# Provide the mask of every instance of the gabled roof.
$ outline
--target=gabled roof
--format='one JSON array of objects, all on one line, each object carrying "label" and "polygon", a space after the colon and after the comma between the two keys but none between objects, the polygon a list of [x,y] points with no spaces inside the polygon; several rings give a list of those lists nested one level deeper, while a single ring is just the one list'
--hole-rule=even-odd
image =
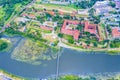
[{"label": "gabled roof", "polygon": [[96,27],[98,27],[94,24],[89,24],[88,20],[86,23],[85,21],[85,26],[84,31],[90,32],[92,34],[96,34]]},{"label": "gabled roof", "polygon": [[61,15],[63,15],[65,13],[61,11],[57,12]]},{"label": "gabled roof", "polygon": [[48,13],[53,16],[55,15],[55,12],[51,11],[45,11]]},{"label": "gabled roof", "polygon": [[113,38],[117,38],[120,37],[120,27],[113,27],[112,30],[112,34]]},{"label": "gabled roof", "polygon": [[40,26],[41,29],[52,31],[53,29],[53,28],[45,26]]},{"label": "gabled roof", "polygon": [[87,21],[86,20],[85,25],[84,31],[91,33],[89,34],[94,34],[99,38],[97,30],[97,25],[95,24],[91,24]]},{"label": "gabled roof", "polygon": [[22,16],[24,17],[35,18],[36,18],[34,14],[29,14],[23,13]]},{"label": "gabled roof", "polygon": [[63,25],[61,29],[61,33],[73,36],[74,40],[78,40],[79,39],[80,31],[78,30],[66,29],[67,24],[72,24],[77,25],[81,22],[78,21],[66,20],[65,19]]}]

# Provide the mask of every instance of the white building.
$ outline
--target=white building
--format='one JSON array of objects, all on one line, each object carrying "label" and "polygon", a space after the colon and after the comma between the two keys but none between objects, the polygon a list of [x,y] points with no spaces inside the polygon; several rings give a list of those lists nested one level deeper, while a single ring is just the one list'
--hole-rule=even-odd
[{"label": "white building", "polygon": [[96,11],[97,16],[98,15],[108,13],[108,12],[113,10],[113,8],[107,4],[109,4],[109,1],[97,1],[93,7]]}]

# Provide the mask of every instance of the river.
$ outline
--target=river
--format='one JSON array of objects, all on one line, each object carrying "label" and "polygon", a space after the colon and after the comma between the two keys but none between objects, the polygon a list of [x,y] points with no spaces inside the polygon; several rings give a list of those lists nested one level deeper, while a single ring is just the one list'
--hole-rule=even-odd
[{"label": "river", "polygon": [[[69,49],[63,49],[62,53],[59,59],[59,74],[86,74],[90,73],[91,74],[100,73],[104,73],[108,72],[109,73],[120,72],[120,55],[110,55],[102,53],[94,52],[82,52]],[[43,61],[43,64],[39,65],[33,65],[21,62],[11,59],[11,51],[7,53],[0,53],[0,69],[6,70],[6,71],[19,76],[31,78],[46,78],[51,76],[55,76],[57,72],[56,73],[57,63],[57,59],[49,61]]]}]

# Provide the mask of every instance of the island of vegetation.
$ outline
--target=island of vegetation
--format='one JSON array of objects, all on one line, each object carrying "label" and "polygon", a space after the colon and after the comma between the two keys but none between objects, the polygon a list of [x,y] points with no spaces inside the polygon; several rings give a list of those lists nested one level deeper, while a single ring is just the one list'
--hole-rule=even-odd
[{"label": "island of vegetation", "polygon": [[0,52],[5,52],[9,51],[12,46],[11,42],[8,40],[4,38],[0,38]]},{"label": "island of vegetation", "polygon": [[33,41],[28,39],[27,40],[23,39],[22,39],[18,46],[16,47],[12,54],[12,59],[13,59],[24,62],[29,63],[34,65],[38,65],[42,64],[42,61],[45,60],[50,60],[58,58],[57,57],[57,55],[59,51],[60,50],[53,47],[49,47],[49,46],[38,41],[36,42]]}]

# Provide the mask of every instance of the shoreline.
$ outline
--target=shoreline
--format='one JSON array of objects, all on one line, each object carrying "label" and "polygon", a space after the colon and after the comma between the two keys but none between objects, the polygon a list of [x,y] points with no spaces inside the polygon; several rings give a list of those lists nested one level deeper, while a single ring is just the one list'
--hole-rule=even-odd
[{"label": "shoreline", "polygon": [[[77,76],[82,78],[86,78],[95,77],[93,78],[104,80],[104,79],[115,78],[115,79],[120,77],[120,72],[106,72],[102,73],[100,72],[98,73],[85,73],[81,74],[73,73],[61,73],[60,72],[59,77],[70,76]],[[6,71],[2,69],[0,69],[0,77],[3,76],[6,78],[12,79],[15,80],[37,80],[40,78],[27,78],[13,74]],[[49,79],[47,80],[51,79],[55,79],[56,77],[56,75],[54,74],[47,77],[41,79]]]},{"label": "shoreline", "polygon": [[0,69],[0,78],[4,78],[16,80],[25,80],[27,79],[20,76],[10,73],[2,69]]},{"label": "shoreline", "polygon": [[[98,72],[100,73],[86,73],[82,74],[72,73],[63,73],[59,74],[59,79],[60,77],[71,76],[76,76],[82,78],[91,78],[91,77],[102,80],[106,80],[112,78],[119,80],[118,79],[120,76],[120,72],[115,72],[111,73],[113,72],[108,72],[102,73]],[[56,76],[55,75],[51,75],[51,76],[45,78],[48,79],[55,79]]]},{"label": "shoreline", "polygon": [[90,49],[84,49],[73,46],[71,46],[61,42],[62,43],[58,43],[58,46],[65,48],[66,48],[79,51],[92,52],[106,52],[106,54],[115,55],[120,55],[120,48],[111,48],[97,49],[96,48]]}]

